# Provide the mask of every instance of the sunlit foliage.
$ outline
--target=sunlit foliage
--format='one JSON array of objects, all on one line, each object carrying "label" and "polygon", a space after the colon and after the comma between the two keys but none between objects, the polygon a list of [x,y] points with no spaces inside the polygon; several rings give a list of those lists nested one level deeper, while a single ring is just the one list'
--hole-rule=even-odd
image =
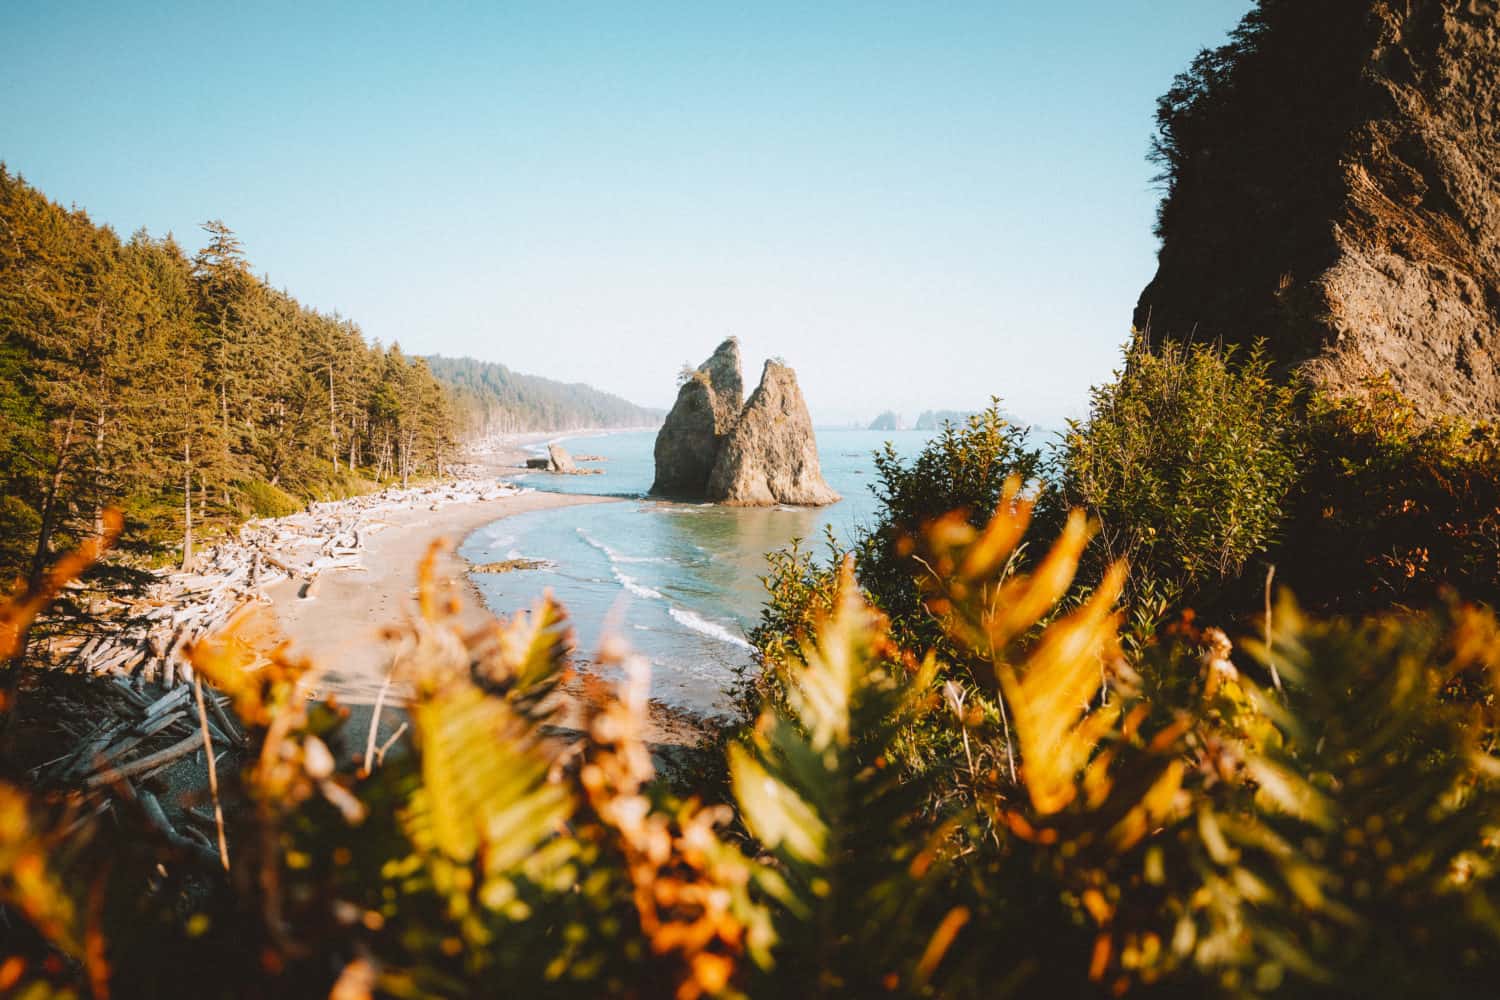
[{"label": "sunlit foliage", "polygon": [[[660,785],[645,734],[646,664],[607,641],[598,662],[623,677],[616,693],[593,701],[579,733],[550,729],[572,645],[563,611],[544,597],[529,613],[473,629],[459,625],[454,595],[424,568],[413,617],[389,629],[395,682],[407,693],[411,740],[373,762],[348,747],[346,710],[307,698],[318,669],[267,643],[254,610],[190,652],[198,671],[228,694],[254,741],[226,792],[231,870],[172,846],[125,810],[109,837],[68,810],[68,797],[0,786],[0,902],[12,930],[0,982],[44,996],[149,996],[190,981],[195,996],[576,996],[1119,995],[1487,995],[1500,969],[1500,922],[1495,905],[1500,798],[1493,691],[1500,668],[1500,624],[1488,610],[1456,604],[1433,616],[1316,622],[1284,598],[1242,657],[1224,633],[1180,622],[1141,654],[1120,643],[1118,602],[1127,570],[1112,566],[1081,601],[1068,598],[1094,529],[1076,512],[1051,546],[1018,565],[1036,499],[1012,476],[982,526],[962,513],[938,520],[912,540],[924,607],[964,664],[903,646],[859,588],[852,559],[844,559],[805,629],[768,664],[780,693],[727,752],[733,799],[718,807],[673,798]],[[897,759],[914,726],[951,730],[950,766],[911,773]],[[0,616],[16,636],[38,603],[22,592]],[[55,590],[97,553],[86,551],[48,575]]]}]

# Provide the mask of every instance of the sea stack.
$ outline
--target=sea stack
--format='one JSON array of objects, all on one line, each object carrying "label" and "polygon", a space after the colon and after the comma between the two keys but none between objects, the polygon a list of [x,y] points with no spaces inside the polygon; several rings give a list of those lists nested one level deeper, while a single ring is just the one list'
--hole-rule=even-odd
[{"label": "sea stack", "polygon": [[1494,0],[1329,0],[1324,2],[1262,4],[1234,43],[1197,62],[1160,104],[1160,154],[1169,188],[1159,214],[1160,267],[1138,302],[1134,324],[1153,339],[1264,343],[1283,370],[1299,370],[1335,395],[1360,395],[1373,377],[1386,377],[1424,413],[1500,418],[1500,87],[1500,22]]},{"label": "sea stack", "polygon": [[686,498],[703,498],[721,444],[731,432],[739,414],[743,397],[740,354],[737,339],[732,336],[721,343],[707,361],[689,373],[683,381],[676,401],[666,418],[655,442],[655,479],[651,491],[653,495]]},{"label": "sea stack", "polygon": [[812,421],[792,368],[775,361],[767,361],[759,386],[741,409],[743,387],[737,341],[732,337],[720,345],[711,358],[687,377],[655,443],[656,473],[652,494],[683,499],[700,499],[740,506],[825,505],[841,499],[822,479]]},{"label": "sea stack", "polygon": [[760,383],[739,416],[732,434],[720,449],[707,485],[707,499],[731,505],[758,506],[785,504],[818,506],[833,503],[841,499],[821,477],[816,439],[808,410],[792,369],[775,361],[766,361]]},{"label": "sea stack", "polygon": [[548,468],[551,472],[570,474],[577,473],[578,469],[572,456],[559,444],[554,442],[548,445]]}]

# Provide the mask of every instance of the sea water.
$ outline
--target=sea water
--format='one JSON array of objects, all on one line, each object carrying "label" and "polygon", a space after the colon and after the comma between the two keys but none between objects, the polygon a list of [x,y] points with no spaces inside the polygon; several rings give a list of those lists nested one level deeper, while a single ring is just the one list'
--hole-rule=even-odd
[{"label": "sea water", "polygon": [[[888,441],[902,459],[912,458],[932,435],[927,431],[818,430],[817,439],[824,478],[844,499],[825,508],[740,508],[647,499],[654,473],[654,430],[558,438],[573,455],[603,455],[603,462],[580,462],[580,467],[603,469],[600,475],[564,476],[538,472],[515,479],[538,490],[609,495],[617,501],[526,513],[494,522],[470,536],[460,554],[475,563],[521,558],[543,560],[545,569],[473,576],[492,611],[505,616],[528,607],[547,588],[569,610],[580,657],[586,659],[605,633],[620,636],[652,661],[653,697],[700,714],[718,714],[728,709],[726,694],[738,670],[753,663],[746,632],[758,621],[765,598],[766,555],[801,539],[822,554],[826,527],[845,545],[876,518],[879,503],[869,487],[876,481],[873,453]],[[545,454],[545,443],[532,448]]]}]

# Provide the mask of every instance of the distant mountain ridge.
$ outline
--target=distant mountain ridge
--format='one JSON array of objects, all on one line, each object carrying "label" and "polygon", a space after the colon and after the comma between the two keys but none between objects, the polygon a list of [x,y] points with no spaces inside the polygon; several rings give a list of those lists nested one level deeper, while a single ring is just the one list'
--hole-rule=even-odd
[{"label": "distant mountain ridge", "polygon": [[654,426],[660,424],[666,414],[663,410],[644,407],[582,383],[568,383],[513,371],[502,364],[464,357],[452,358],[434,355],[425,358],[432,373],[450,392],[460,433],[473,438],[498,433]]}]

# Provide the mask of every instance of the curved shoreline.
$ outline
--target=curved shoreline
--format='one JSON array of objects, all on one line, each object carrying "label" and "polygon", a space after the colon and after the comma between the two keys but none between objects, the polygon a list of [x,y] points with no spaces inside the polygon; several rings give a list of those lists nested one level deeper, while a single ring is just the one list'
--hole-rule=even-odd
[{"label": "curved shoreline", "polygon": [[[488,525],[518,514],[587,504],[621,502],[618,497],[533,491],[493,500],[451,505],[433,511],[421,503],[383,515],[366,543],[359,570],[324,573],[312,598],[299,597],[300,581],[284,581],[267,589],[277,620],[295,655],[307,656],[325,668],[318,695],[334,697],[354,712],[352,731],[363,731],[390,667],[390,648],[381,637],[382,628],[414,614],[418,567],[434,541],[445,540],[434,567],[439,579],[453,581],[464,595],[458,621],[465,627],[479,628],[494,618],[471,575],[471,565],[457,553],[472,535]],[[705,728],[687,714],[652,703],[646,737],[653,744],[693,747],[703,743]],[[562,688],[554,725],[561,730],[578,729],[592,694],[578,679]],[[380,732],[394,731],[400,708],[400,698],[388,694]],[[504,614],[523,609],[499,609]]]},{"label": "curved shoreline", "polygon": [[297,581],[285,581],[268,590],[278,621],[295,655],[304,655],[325,666],[323,691],[350,705],[373,703],[386,676],[389,652],[380,638],[381,628],[413,613],[418,568],[433,542],[447,541],[434,566],[439,579],[451,580],[463,588],[464,599],[459,619],[464,626],[477,627],[492,618],[469,574],[469,564],[456,553],[466,539],[484,526],[517,514],[588,503],[611,502],[611,498],[539,492],[451,506],[434,511],[417,505],[382,517],[381,528],[369,537],[359,570],[325,574],[313,598],[299,598]]}]

